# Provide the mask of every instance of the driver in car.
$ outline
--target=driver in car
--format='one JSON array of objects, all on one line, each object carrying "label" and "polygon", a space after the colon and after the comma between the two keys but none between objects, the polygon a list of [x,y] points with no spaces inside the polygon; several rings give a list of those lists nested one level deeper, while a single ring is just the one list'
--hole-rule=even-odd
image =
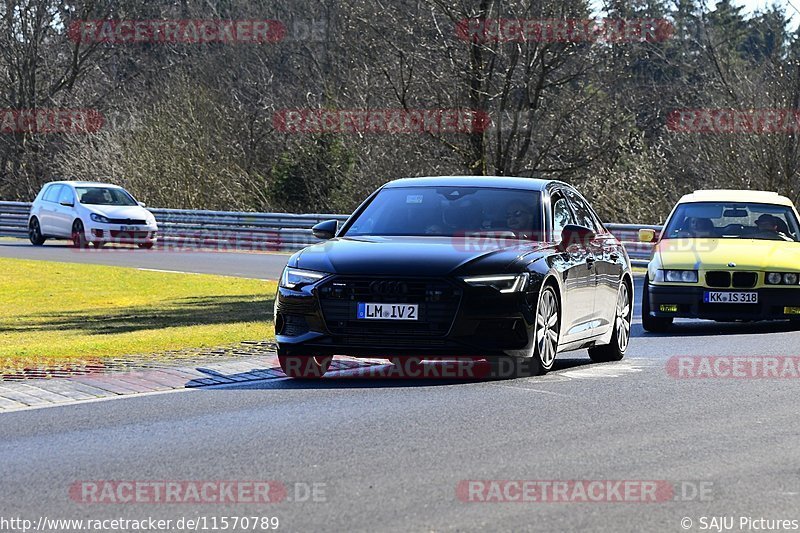
[{"label": "driver in car", "polygon": [[777,217],[765,213],[758,217],[755,223],[758,229],[758,233],[771,238],[780,239],[788,241],[792,241],[792,239],[786,235],[780,230],[781,222]]},{"label": "driver in car", "polygon": [[525,239],[535,239],[533,226],[534,216],[532,211],[524,202],[515,200],[508,204],[506,210],[507,222],[508,228],[515,232],[516,238]]}]

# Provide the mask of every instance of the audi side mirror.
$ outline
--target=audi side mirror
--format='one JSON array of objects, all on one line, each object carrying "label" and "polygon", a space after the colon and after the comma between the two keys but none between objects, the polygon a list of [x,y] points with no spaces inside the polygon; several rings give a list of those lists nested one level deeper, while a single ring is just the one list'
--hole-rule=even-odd
[{"label": "audi side mirror", "polygon": [[561,236],[561,242],[559,245],[560,250],[564,251],[570,246],[576,244],[584,247],[589,245],[589,244],[596,236],[595,232],[589,228],[579,225],[569,224],[563,228]]},{"label": "audi side mirror", "polygon": [[312,233],[316,238],[324,240],[332,239],[335,235],[338,229],[338,220],[329,220],[327,221],[321,222],[312,227]]}]

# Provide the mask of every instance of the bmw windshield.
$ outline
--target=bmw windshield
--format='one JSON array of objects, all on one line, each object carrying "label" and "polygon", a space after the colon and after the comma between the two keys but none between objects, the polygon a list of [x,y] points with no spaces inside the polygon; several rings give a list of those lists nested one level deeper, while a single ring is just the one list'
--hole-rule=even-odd
[{"label": "bmw windshield", "polygon": [[346,236],[443,236],[452,237],[480,233],[499,234],[522,238],[532,238],[542,232],[540,194],[536,191],[471,187],[399,187],[382,189],[358,216],[346,232]]},{"label": "bmw windshield", "polygon": [[800,228],[793,210],[788,206],[758,203],[722,202],[698,202],[679,205],[664,231],[663,239],[696,238],[725,238],[797,241],[800,236]]}]

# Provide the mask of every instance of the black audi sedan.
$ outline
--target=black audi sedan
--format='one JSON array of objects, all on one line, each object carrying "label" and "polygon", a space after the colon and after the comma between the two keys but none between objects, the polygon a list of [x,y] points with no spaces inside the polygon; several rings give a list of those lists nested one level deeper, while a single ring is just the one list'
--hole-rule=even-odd
[{"label": "black audi sedan", "polygon": [[281,277],[275,303],[275,324],[278,356],[283,371],[292,378],[322,377],[335,355],[401,360],[405,357],[434,358],[481,358],[514,371],[513,375],[543,374],[552,368],[557,352],[588,348],[592,361],[620,360],[624,355],[630,338],[633,286],[629,257],[621,244],[605,227],[583,196],[564,182],[515,177],[453,176],[399,179],[386,184],[369,196],[341,226],[333,219],[314,226],[313,235],[325,240],[292,255]]}]

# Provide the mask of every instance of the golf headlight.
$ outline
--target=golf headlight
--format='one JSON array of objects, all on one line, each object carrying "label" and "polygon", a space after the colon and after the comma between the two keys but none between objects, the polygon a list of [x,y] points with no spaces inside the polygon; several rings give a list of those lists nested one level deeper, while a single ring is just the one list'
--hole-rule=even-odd
[{"label": "golf headlight", "polygon": [[698,283],[698,271],[694,270],[657,270],[655,281],[660,282],[689,283]]},{"label": "golf headlight", "polygon": [[525,272],[521,274],[507,275],[496,275],[469,277],[463,278],[463,281],[472,286],[482,286],[491,287],[502,293],[522,292],[525,288],[528,276]]},{"label": "golf headlight", "polygon": [[328,276],[330,274],[288,267],[284,269],[281,277],[280,286],[289,289],[297,289],[314,283]]},{"label": "golf headlight", "polygon": [[110,220],[106,217],[95,213],[91,213],[90,217],[92,221],[100,223],[109,224]]},{"label": "golf headlight", "polygon": [[767,284],[774,285],[797,285],[800,280],[800,276],[796,273],[785,273],[771,272],[766,274],[766,280]]}]

